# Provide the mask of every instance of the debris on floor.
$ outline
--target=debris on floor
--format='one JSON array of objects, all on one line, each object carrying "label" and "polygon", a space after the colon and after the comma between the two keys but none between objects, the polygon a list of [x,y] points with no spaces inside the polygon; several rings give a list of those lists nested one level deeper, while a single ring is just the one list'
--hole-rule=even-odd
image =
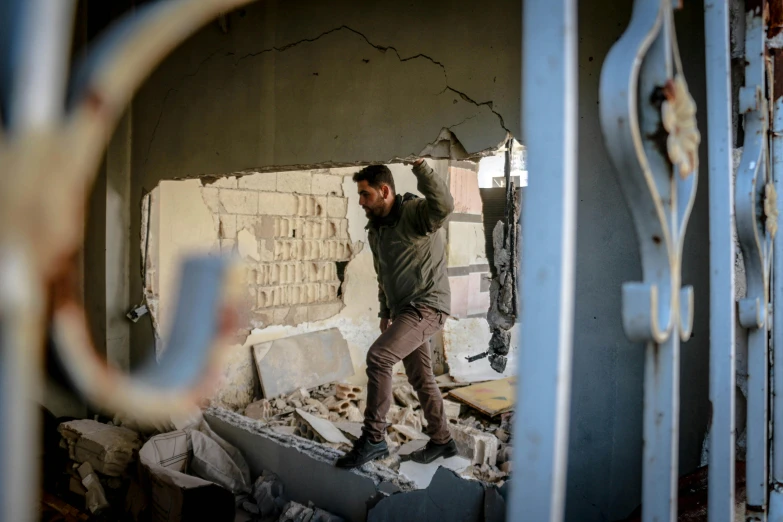
[{"label": "debris on floor", "polygon": [[137,433],[128,429],[88,419],[63,421],[57,425],[57,431],[61,437],[59,445],[64,456],[57,459],[56,469],[47,469],[46,472],[65,477],[62,481],[56,479],[51,482],[62,484],[62,491],[57,492],[67,497],[68,502],[81,507],[87,513],[95,515],[106,515],[113,509],[121,509],[124,505],[126,496],[134,471],[141,440]]},{"label": "debris on floor", "polygon": [[[510,411],[513,407],[515,378],[468,385],[454,383],[446,376],[440,376],[440,385],[451,390],[450,395],[461,402],[444,399],[444,409],[461,458],[465,459],[466,465],[449,467],[464,476],[500,485],[510,476],[511,441],[510,432]],[[366,396],[366,388],[341,382],[320,385],[309,389],[301,388],[289,393],[260,399],[248,405],[244,412],[246,417],[259,421],[281,434],[298,436],[340,451],[348,451],[352,443],[361,436]],[[388,428],[386,439],[391,455],[380,463],[394,470],[400,469],[400,462],[412,452],[421,447],[429,438],[426,434],[427,424],[416,393],[403,374],[394,376],[392,391],[394,401],[387,415]],[[424,480],[413,480],[421,487],[427,487]],[[428,473],[430,479],[438,466],[434,465]]]},{"label": "debris on floor", "polygon": [[[349,472],[335,467],[333,462],[362,435],[367,388],[343,381],[348,375],[339,361],[345,341],[336,329],[256,345],[253,350],[264,395],[244,407],[244,416],[216,407],[152,429],[127,429],[136,425],[119,421],[73,420],[59,423],[61,453],[67,452],[66,481],[58,486],[71,504],[77,498],[86,513],[107,517],[126,512],[129,520],[163,522],[186,519],[327,522],[369,520],[406,520],[399,515],[416,508],[424,519],[440,520],[452,509],[429,501],[450,487],[468,495],[458,503],[471,512],[493,506],[502,511],[503,498],[498,492],[511,475],[513,396],[515,378],[467,385],[454,382],[448,375],[437,377],[444,396],[444,411],[459,454],[424,465],[410,460],[410,454],[428,443],[427,423],[417,394],[404,374],[393,375],[392,402],[386,417],[389,456]],[[427,492],[430,499],[411,506],[401,496]],[[329,355],[314,356],[312,348],[332,350]],[[408,506],[396,513],[388,509],[397,510],[401,501]],[[302,360],[308,360],[307,371],[302,370]],[[277,373],[268,373],[273,362]],[[352,500],[346,499],[345,491],[350,491]],[[220,426],[220,436],[211,426]],[[298,367],[294,375],[286,369]]]},{"label": "debris on floor", "polygon": [[448,395],[492,417],[511,410],[514,406],[516,395],[516,377],[509,377],[503,379],[476,384],[451,391]]},{"label": "debris on floor", "polygon": [[68,449],[70,459],[79,464],[89,462],[96,471],[104,475],[117,477],[123,474],[141,446],[141,440],[136,432],[124,428],[101,423],[93,420],[85,419],[61,423],[58,430],[63,437],[61,445]]}]

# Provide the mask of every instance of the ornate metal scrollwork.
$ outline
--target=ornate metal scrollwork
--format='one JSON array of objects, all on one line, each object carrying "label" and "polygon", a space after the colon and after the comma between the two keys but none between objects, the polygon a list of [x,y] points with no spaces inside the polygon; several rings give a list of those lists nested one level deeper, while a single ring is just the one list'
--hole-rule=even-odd
[{"label": "ornate metal scrollwork", "polygon": [[693,289],[681,285],[682,254],[686,228],[696,194],[700,136],[696,123],[696,106],[688,90],[676,42],[672,2],[668,0],[636,0],[629,27],[607,56],[602,71],[600,87],[601,124],[606,144],[634,221],[641,254],[643,282],[626,282],[622,288],[622,317],[624,329],[630,340],[646,342],[645,385],[644,395],[643,520],[675,520],[679,405],[679,342],[690,339],[693,317]]},{"label": "ornate metal scrollwork", "polygon": [[746,473],[747,520],[766,520],[768,499],[768,418],[769,397],[768,378],[769,364],[770,280],[773,246],[772,241],[777,229],[777,196],[771,177],[769,158],[769,139],[770,105],[767,101],[769,75],[767,69],[765,14],[761,7],[752,8],[746,13],[745,82],[739,93],[739,110],[743,114],[744,134],[743,151],[735,182],[735,211],[737,232],[745,266],[747,285],[747,295],[737,303],[739,324],[748,330],[748,388]]},{"label": "ornate metal scrollwork", "polygon": [[618,178],[633,216],[641,251],[643,282],[625,284],[623,288],[623,322],[626,333],[631,340],[662,343],[677,329],[682,340],[689,339],[692,327],[692,287],[681,288],[681,259],[685,231],[695,196],[697,183],[699,134],[695,121],[695,105],[688,91],[678,53],[674,32],[671,1],[636,0],[630,27],[606,58],[601,79],[601,123],[608,149],[618,172]]}]

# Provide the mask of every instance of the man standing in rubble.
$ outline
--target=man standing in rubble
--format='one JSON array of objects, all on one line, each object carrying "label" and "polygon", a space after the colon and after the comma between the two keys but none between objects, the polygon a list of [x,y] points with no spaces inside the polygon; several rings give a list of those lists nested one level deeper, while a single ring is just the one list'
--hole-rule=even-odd
[{"label": "man standing in rubble", "polygon": [[359,202],[368,217],[368,239],[372,252],[379,285],[380,317],[381,334],[367,352],[368,385],[363,433],[350,452],[337,460],[337,467],[352,468],[389,455],[384,435],[387,427],[386,416],[392,402],[392,366],[402,359],[410,383],[417,392],[427,423],[427,434],[431,437],[426,446],[410,455],[411,460],[427,464],[440,457],[448,458],[458,453],[444,413],[443,400],[432,370],[429,339],[442,328],[450,309],[450,292],[445,259],[445,233],[441,227],[455,206],[446,182],[420,158],[413,165],[413,172],[419,181],[417,187],[424,199],[409,193],[397,196],[391,171],[384,165],[367,166],[353,176],[360,198]]}]

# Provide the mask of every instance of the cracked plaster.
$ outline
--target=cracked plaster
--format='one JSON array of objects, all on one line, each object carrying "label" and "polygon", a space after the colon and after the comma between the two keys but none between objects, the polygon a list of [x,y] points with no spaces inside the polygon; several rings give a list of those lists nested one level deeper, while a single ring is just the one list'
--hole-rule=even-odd
[{"label": "cracked plaster", "polygon": [[[474,154],[505,140],[506,128],[519,136],[520,49],[519,45],[520,3],[504,0],[489,10],[477,3],[459,0],[448,5],[421,3],[403,6],[391,0],[359,4],[342,0],[326,3],[313,0],[291,3],[270,0],[230,13],[227,34],[211,23],[173,52],[140,89],[132,103],[131,214],[131,237],[141,237],[140,200],[163,180],[242,173],[336,167],[365,164],[379,160],[396,161],[436,146],[442,130],[452,128],[467,152]],[[131,346],[152,346],[156,341],[151,325],[145,319],[131,330]],[[141,295],[145,292],[140,272],[131,271],[130,295]],[[130,267],[142,265],[142,251],[133,248]]]}]

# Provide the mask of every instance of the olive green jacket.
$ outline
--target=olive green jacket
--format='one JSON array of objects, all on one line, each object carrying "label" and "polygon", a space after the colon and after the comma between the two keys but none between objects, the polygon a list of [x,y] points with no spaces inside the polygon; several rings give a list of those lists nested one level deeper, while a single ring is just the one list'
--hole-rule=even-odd
[{"label": "olive green jacket", "polygon": [[368,239],[373,255],[379,286],[380,318],[395,318],[407,305],[425,305],[450,315],[450,289],[447,273],[445,232],[441,227],[455,207],[447,183],[424,162],[412,169],[418,180],[417,187],[424,199],[409,193],[397,195],[391,214],[380,223],[368,222]]}]

